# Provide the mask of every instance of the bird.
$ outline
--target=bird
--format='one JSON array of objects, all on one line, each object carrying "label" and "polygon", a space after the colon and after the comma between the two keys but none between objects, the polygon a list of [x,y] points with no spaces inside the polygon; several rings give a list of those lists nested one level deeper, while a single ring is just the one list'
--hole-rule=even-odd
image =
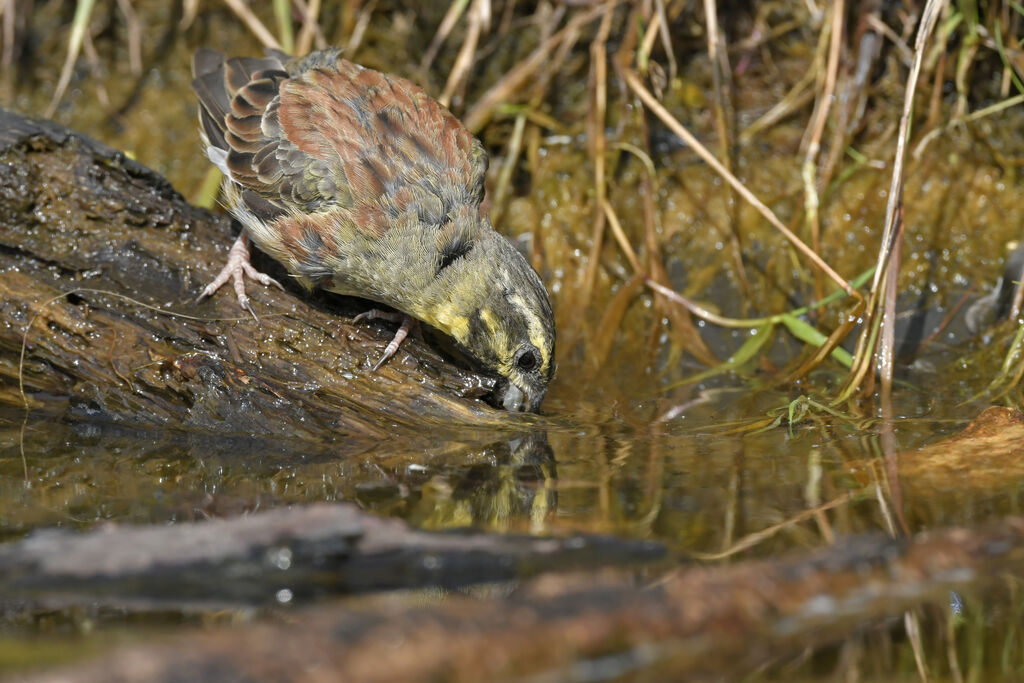
[{"label": "bird", "polygon": [[[481,142],[447,109],[411,81],[342,59],[339,49],[318,50],[298,59],[273,51],[262,57],[230,57],[206,47],[194,54],[192,86],[198,98],[201,137],[209,160],[223,173],[222,202],[243,227],[221,272],[199,295],[203,300],[231,279],[240,305],[253,314],[245,289],[246,277],[268,286],[281,284],[250,265],[250,242],[281,264],[302,286],[370,300],[398,312],[404,321],[374,369],[395,353],[408,332],[421,321],[448,336],[474,367],[496,379],[493,402],[505,410],[538,412],[555,370],[555,327],[550,297],[540,277],[514,245],[494,229],[487,213],[484,183],[489,158]],[[389,317],[375,308],[361,317]]]}]

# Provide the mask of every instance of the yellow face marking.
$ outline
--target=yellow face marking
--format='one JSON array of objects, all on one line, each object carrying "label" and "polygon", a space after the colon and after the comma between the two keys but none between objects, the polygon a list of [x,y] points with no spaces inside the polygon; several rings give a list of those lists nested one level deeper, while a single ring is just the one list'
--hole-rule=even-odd
[{"label": "yellow face marking", "polygon": [[507,376],[511,369],[511,363],[504,360],[509,356],[510,350],[508,347],[507,337],[502,326],[490,309],[486,308],[482,308],[479,312],[479,317],[489,330],[494,347],[503,351],[500,355],[502,368]]},{"label": "yellow face marking", "polygon": [[542,358],[542,369],[546,370],[549,366],[549,351],[543,325],[540,319],[519,295],[514,295],[509,297],[509,301],[517,308],[527,321],[530,340],[533,345],[540,351]]},{"label": "yellow face marking", "polygon": [[426,320],[429,322],[436,322],[436,326],[443,331],[446,331],[460,343],[465,343],[469,335],[469,319],[459,313],[454,303],[448,303],[440,306],[437,310],[432,312],[435,321]]}]

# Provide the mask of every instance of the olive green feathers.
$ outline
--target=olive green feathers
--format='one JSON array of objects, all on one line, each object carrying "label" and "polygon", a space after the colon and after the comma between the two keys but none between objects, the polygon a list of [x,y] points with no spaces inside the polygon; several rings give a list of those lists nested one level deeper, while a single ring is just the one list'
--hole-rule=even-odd
[{"label": "olive green feathers", "polygon": [[328,49],[292,61],[282,55],[259,58],[230,58],[205,48],[195,55],[193,86],[199,98],[201,129],[209,158],[224,172],[226,203],[255,245],[282,263],[303,284],[378,301],[449,334],[480,368],[503,379],[496,400],[509,410],[537,410],[554,371],[554,324],[548,294],[536,272],[507,240],[493,229],[483,207],[487,156],[481,144],[450,112],[409,81],[356,65]]}]

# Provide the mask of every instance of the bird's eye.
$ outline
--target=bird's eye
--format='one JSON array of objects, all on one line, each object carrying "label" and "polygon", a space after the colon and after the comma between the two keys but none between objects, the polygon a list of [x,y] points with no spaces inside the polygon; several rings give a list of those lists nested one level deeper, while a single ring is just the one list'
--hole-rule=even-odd
[{"label": "bird's eye", "polygon": [[516,364],[521,371],[526,372],[530,372],[536,369],[540,363],[539,355],[536,349],[531,347],[521,350],[517,355]]}]

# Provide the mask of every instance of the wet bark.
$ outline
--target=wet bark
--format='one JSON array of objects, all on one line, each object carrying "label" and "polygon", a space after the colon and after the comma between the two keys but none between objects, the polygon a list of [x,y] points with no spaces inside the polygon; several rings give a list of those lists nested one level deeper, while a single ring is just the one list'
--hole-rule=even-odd
[{"label": "wet bark", "polygon": [[829,549],[768,561],[752,561],[726,567],[680,569],[644,585],[620,574],[547,576],[533,581],[508,597],[479,599],[450,596],[440,604],[425,607],[389,597],[373,598],[339,606],[298,611],[285,624],[266,624],[185,635],[159,644],[123,648],[93,664],[36,676],[34,681],[269,680],[357,680],[364,681],[429,680],[477,681],[541,675],[547,680],[576,680],[584,670],[601,680],[641,669],[653,680],[718,680],[762,664],[864,629],[926,602],[948,605],[950,590],[982,587],[1003,572],[1013,575],[1024,571],[1024,519],[1009,519],[976,530],[953,529],[896,542],[880,534],[845,539]]},{"label": "wet bark", "polygon": [[[476,398],[490,390],[490,380],[456,368],[427,344],[413,339],[375,374],[370,369],[394,330],[385,326],[352,325],[350,315],[366,308],[366,304],[306,293],[290,282],[287,293],[249,283],[259,322],[241,310],[229,285],[199,306],[192,301],[218,270],[234,237],[229,218],[191,207],[162,177],[102,144],[49,122],[36,122],[0,109],[0,403],[46,408],[72,418],[230,433],[315,438],[346,436],[373,439],[396,434],[413,435],[443,426],[520,427],[529,419],[497,412]],[[288,278],[274,262],[257,257],[257,264],[285,283]]]},{"label": "wet bark", "polygon": [[584,534],[561,538],[470,532],[429,532],[413,529],[401,521],[361,512],[356,505],[320,503],[223,519],[159,526],[123,526],[112,524],[84,533],[59,530],[37,531],[24,540],[0,545],[0,605],[21,610],[81,605],[97,605],[135,609],[189,610],[274,604],[281,587],[289,587],[288,600],[298,602],[330,594],[428,586],[452,587],[520,578],[539,572],[648,563],[665,558],[665,547],[654,542]]}]

